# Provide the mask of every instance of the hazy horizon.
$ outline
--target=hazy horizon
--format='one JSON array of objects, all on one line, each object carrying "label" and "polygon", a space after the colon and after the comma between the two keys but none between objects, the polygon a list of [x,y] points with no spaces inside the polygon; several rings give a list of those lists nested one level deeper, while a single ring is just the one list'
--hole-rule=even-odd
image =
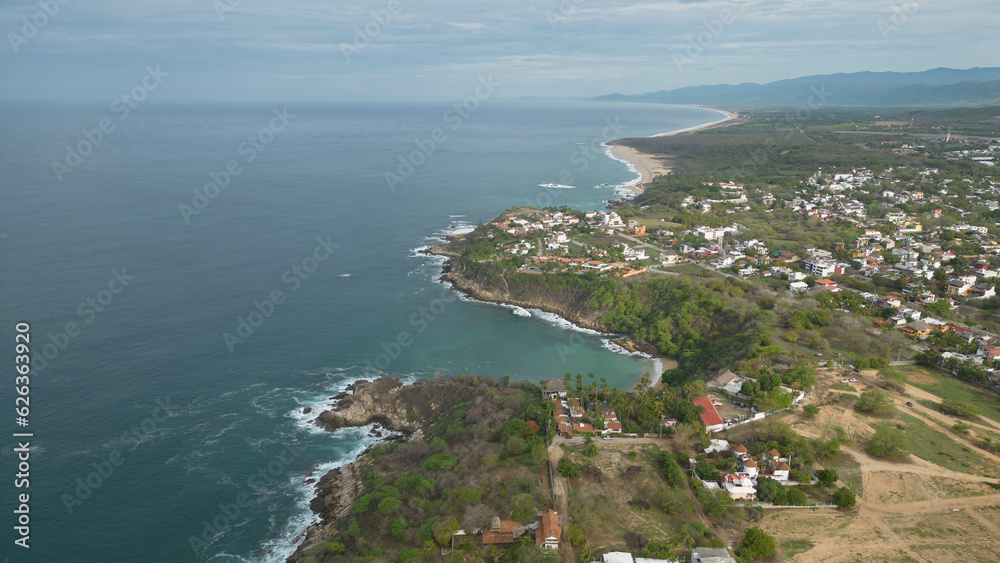
[{"label": "hazy horizon", "polygon": [[997,66],[1000,41],[988,24],[992,5],[984,0],[965,1],[961,7],[924,0],[908,2],[846,0],[826,3],[797,0],[762,0],[594,3],[588,0],[517,1],[495,9],[448,1],[415,4],[402,0],[381,0],[334,7],[311,1],[283,7],[251,0],[163,0],[121,6],[109,1],[35,0],[0,7],[0,26],[6,41],[0,61],[0,99],[7,101],[108,101],[140,85],[151,67],[164,75],[161,86],[147,93],[155,102],[316,102],[461,100],[489,77],[498,85],[494,98],[580,99],[617,92],[636,93],[709,84],[763,83],[809,75],[867,71],[915,72],[939,67],[962,68]]}]

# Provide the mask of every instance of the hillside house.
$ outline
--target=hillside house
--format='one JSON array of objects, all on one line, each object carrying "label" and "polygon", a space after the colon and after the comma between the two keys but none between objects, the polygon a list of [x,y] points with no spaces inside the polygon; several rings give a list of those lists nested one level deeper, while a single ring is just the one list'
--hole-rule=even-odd
[{"label": "hillside house", "polygon": [[536,545],[542,547],[550,549],[558,549],[559,545],[559,540],[562,530],[559,524],[558,513],[551,509],[545,513],[538,515],[538,529],[536,532]]}]

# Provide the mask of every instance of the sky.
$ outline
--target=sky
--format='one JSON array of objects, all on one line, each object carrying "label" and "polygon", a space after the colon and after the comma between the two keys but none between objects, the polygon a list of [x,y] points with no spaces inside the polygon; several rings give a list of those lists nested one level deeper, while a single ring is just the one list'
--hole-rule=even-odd
[{"label": "sky", "polygon": [[609,0],[506,0],[499,2],[436,0],[375,0],[360,2],[305,0],[0,0],[0,100],[109,100],[140,85],[151,67],[162,80],[154,94],[160,101],[251,102],[450,100],[472,95],[481,78],[500,84],[496,97],[591,97],[615,92],[637,93],[705,84],[763,82],[808,75],[863,71],[918,71],[938,67],[1000,66],[1000,37],[995,0],[677,0],[669,2]]}]

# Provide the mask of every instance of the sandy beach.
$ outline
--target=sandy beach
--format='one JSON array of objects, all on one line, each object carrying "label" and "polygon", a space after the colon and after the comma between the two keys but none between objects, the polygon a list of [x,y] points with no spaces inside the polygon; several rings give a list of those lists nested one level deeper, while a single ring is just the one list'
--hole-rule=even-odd
[{"label": "sandy beach", "polygon": [[[651,155],[620,144],[611,144],[611,151],[614,157],[630,162],[641,175],[641,179],[638,183],[627,187],[638,195],[643,193],[647,184],[657,176],[669,174],[671,172],[670,161],[668,157]],[[724,113],[726,117],[716,121],[701,125],[684,129],[661,134],[653,137],[662,137],[694,132],[719,126],[730,123],[738,118],[738,114],[722,110],[714,110]]]}]

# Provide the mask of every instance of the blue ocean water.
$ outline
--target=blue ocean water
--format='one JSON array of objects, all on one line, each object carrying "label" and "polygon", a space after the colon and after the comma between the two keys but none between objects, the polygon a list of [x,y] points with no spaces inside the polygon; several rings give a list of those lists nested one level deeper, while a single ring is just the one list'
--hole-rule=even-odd
[{"label": "blue ocean water", "polygon": [[[125,119],[106,108],[12,104],[0,109],[0,289],[1,365],[13,367],[15,322],[30,322],[33,357],[29,427],[15,427],[12,369],[0,386],[0,421],[8,432],[31,430],[30,550],[11,547],[15,492],[9,484],[0,489],[0,558],[22,561],[283,561],[311,520],[309,476],[351,459],[373,441],[365,428],[329,434],[310,422],[334,394],[356,378],[382,373],[409,379],[470,373],[535,381],[570,373],[593,373],[620,387],[629,387],[651,362],[608,352],[601,335],[575,329],[550,316],[464,300],[437,280],[441,261],[413,252],[515,205],[567,205],[581,209],[600,209],[616,189],[636,176],[627,166],[606,156],[600,143],[616,137],[652,135],[717,120],[719,113],[696,108],[635,104],[486,101],[472,113],[447,113],[452,104],[265,106],[140,106]],[[0,471],[6,484],[16,471],[15,441],[0,440]]]}]

